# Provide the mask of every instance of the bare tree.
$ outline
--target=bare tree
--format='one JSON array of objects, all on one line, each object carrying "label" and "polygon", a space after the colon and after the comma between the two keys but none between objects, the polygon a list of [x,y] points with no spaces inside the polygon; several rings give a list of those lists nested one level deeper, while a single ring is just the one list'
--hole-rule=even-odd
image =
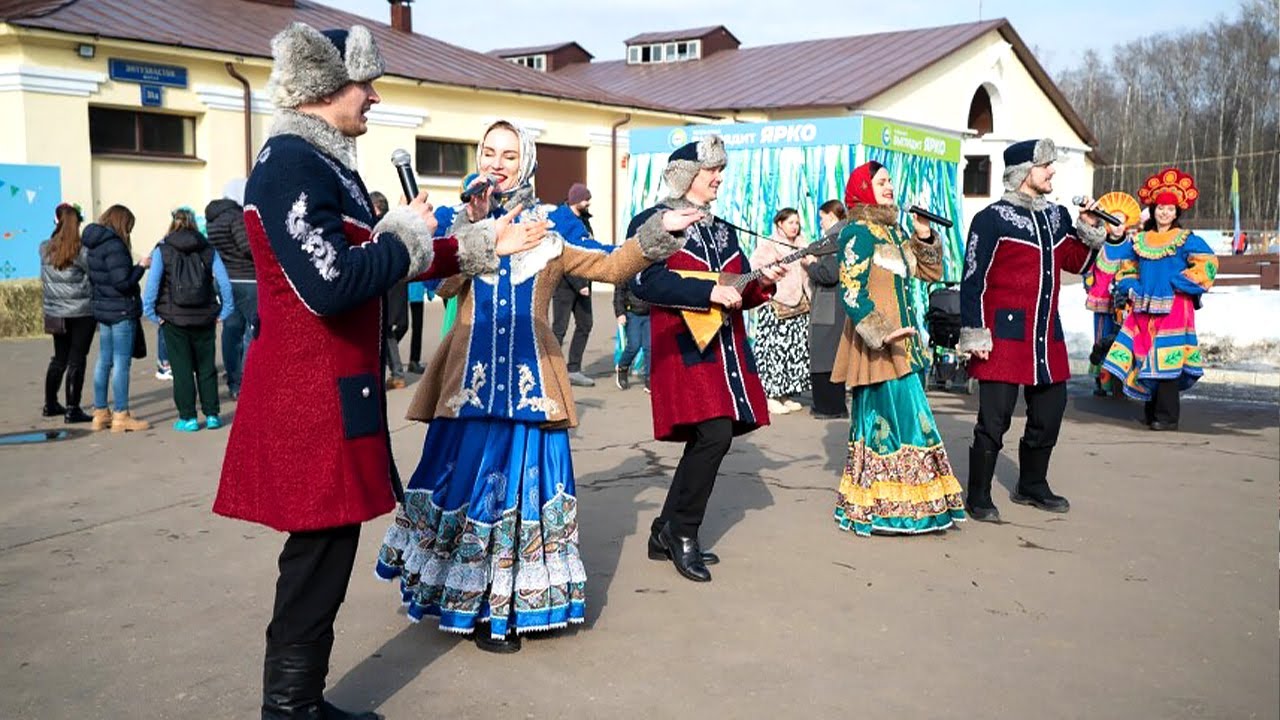
[{"label": "bare tree", "polygon": [[1062,73],[1058,84],[1099,141],[1097,150],[1103,161],[1095,174],[1095,193],[1121,189],[1133,194],[1146,177],[1165,166],[1176,166],[1194,175],[1202,196],[1188,219],[1202,227],[1228,227],[1231,221],[1230,186],[1233,167],[1240,172],[1242,225],[1249,229],[1275,229],[1280,222],[1280,26],[1275,0],[1242,0],[1233,19],[1221,17],[1200,30],[1145,36],[1115,47],[1109,62],[1090,50],[1080,57],[1078,64]]}]

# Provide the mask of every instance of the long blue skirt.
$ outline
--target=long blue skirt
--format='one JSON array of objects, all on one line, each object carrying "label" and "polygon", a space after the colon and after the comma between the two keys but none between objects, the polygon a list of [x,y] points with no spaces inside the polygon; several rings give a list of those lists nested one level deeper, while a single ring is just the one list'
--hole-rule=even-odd
[{"label": "long blue skirt", "polygon": [[586,575],[580,558],[576,499],[567,430],[542,430],[538,425],[501,419],[435,419],[429,426],[421,460],[406,489],[405,500],[385,538],[375,570],[380,579],[401,579],[401,598],[412,622],[429,615],[438,617],[441,630],[467,634],[486,621],[493,639],[505,637],[512,628],[518,633],[561,627],[584,620]]}]

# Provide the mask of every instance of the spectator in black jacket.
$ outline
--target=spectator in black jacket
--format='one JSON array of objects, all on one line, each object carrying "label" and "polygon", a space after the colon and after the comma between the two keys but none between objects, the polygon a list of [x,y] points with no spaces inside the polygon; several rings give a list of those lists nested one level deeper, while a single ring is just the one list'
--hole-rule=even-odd
[{"label": "spectator in black jacket", "polygon": [[[40,245],[42,293],[46,330],[53,334],[55,352],[46,371],[45,399],[42,413],[46,418],[64,414],[66,423],[88,422],[92,419],[80,407],[87,357],[97,325],[93,316],[87,254],[80,237],[81,213],[76,206],[64,203],[55,209],[56,226],[52,237]],[[65,406],[59,405],[57,395],[65,372]]]},{"label": "spectator in black jacket", "polygon": [[629,389],[631,366],[640,350],[644,350],[644,386],[647,393],[649,391],[650,341],[650,311],[649,304],[632,293],[629,283],[620,283],[615,286],[613,305],[618,325],[623,328],[627,341],[615,371],[615,382],[618,388],[624,390]]},{"label": "spectator in black jacket", "polygon": [[[129,408],[129,375],[136,333],[140,333],[141,297],[139,282],[150,262],[149,256],[138,263],[133,262],[130,240],[136,217],[129,209],[121,205],[113,205],[102,214],[97,222],[87,225],[82,236],[82,244],[88,251],[88,263],[92,292],[91,308],[98,323],[100,345],[94,380],[94,409],[92,424],[94,431],[110,428],[112,432],[148,430],[149,423],[132,417]],[[114,402],[110,409],[107,405],[109,386],[114,388]]]},{"label": "spectator in black jacket", "polygon": [[231,282],[234,310],[223,323],[222,336],[222,354],[228,388],[232,399],[238,399],[245,358],[257,324],[257,286],[254,262],[247,237],[243,212],[244,178],[230,180],[224,187],[223,198],[210,202],[205,209],[207,239],[217,252],[225,266]]}]

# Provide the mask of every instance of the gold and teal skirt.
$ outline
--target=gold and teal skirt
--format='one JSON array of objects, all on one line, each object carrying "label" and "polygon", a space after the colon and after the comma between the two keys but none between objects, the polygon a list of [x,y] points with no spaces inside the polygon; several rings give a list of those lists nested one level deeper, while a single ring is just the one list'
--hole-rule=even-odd
[{"label": "gold and teal skirt", "polygon": [[852,393],[849,453],[839,487],[835,518],[839,527],[865,536],[873,533],[904,534],[926,533],[945,529],[966,518],[963,507],[962,490],[953,472],[925,395],[922,374],[917,373],[873,385],[855,388]]}]

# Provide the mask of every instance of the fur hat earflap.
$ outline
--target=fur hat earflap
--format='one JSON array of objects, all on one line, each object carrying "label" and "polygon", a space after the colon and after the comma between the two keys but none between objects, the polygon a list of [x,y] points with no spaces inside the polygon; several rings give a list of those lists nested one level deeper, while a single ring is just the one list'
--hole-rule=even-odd
[{"label": "fur hat earflap", "polygon": [[1045,138],[1038,140],[1027,140],[1012,144],[1004,150],[1003,157],[1005,164],[1003,183],[1007,191],[1012,192],[1017,191],[1033,166],[1051,164],[1057,160],[1057,149],[1052,139]]},{"label": "fur hat earflap", "polygon": [[727,155],[722,137],[712,134],[697,141],[688,143],[675,150],[669,157],[669,161],[664,171],[663,176],[673,198],[683,197],[688,191],[699,170],[726,166],[727,162]]},{"label": "fur hat earflap", "polygon": [[273,103],[279,108],[291,108],[329,96],[351,82],[364,82],[381,76],[385,70],[385,65],[370,31],[363,26],[354,26],[349,30],[328,30],[321,32],[304,23],[295,22],[272,39],[273,68],[268,84]]}]

